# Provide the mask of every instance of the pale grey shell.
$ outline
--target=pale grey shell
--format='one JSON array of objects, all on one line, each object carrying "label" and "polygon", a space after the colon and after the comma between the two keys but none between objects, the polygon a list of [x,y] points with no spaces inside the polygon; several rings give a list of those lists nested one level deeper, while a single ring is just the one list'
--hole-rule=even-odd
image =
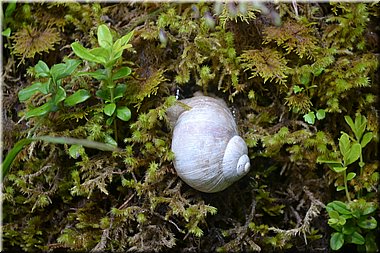
[{"label": "pale grey shell", "polygon": [[187,110],[178,105],[168,109],[168,116],[174,128],[171,148],[175,155],[174,166],[180,178],[193,188],[203,192],[217,192],[223,190],[242,177],[250,170],[250,163],[246,143],[238,134],[236,123],[230,111],[224,101],[206,96],[199,96],[179,101],[191,107],[191,109]]}]

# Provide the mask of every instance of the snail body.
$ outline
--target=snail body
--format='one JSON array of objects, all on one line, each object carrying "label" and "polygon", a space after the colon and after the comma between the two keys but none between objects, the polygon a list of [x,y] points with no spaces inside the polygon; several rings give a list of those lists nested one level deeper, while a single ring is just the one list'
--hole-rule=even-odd
[{"label": "snail body", "polygon": [[179,177],[190,186],[199,191],[211,193],[223,190],[249,172],[250,164],[247,146],[243,139],[238,135],[237,126],[231,113],[224,101],[202,95],[179,101],[191,108],[188,110],[178,105],[172,107],[168,109],[167,113],[172,126],[174,127],[171,148],[175,155],[174,166]]}]

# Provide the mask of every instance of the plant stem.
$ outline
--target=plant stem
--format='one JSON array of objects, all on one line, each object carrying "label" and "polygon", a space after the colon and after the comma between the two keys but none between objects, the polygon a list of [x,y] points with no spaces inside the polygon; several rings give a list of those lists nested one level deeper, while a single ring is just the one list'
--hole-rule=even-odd
[{"label": "plant stem", "polygon": [[343,171],[344,183],[346,196],[349,202],[351,202],[351,200],[348,190],[347,180],[346,171]]},{"label": "plant stem", "polygon": [[[107,87],[108,87],[110,91],[110,95],[111,103],[115,103],[114,98],[114,92],[115,86],[112,79],[112,68],[106,68],[107,78],[106,83],[107,81]],[[115,111],[113,115],[112,114],[113,119],[114,131],[115,141],[118,142],[117,127],[115,115]]]}]

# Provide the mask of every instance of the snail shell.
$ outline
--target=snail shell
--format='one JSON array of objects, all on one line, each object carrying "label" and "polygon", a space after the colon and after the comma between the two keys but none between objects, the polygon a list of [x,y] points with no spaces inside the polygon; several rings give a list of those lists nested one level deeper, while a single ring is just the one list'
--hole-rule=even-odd
[{"label": "snail shell", "polygon": [[238,134],[236,123],[230,111],[226,105],[222,100],[204,96],[197,96],[189,99],[179,100],[183,103],[192,108],[188,110],[178,105],[168,108],[167,113],[171,124],[174,128],[171,148],[175,155],[174,166],[180,178],[193,188],[203,192],[213,193],[223,190],[242,177],[247,174],[250,168],[250,161],[247,154],[248,150],[245,142]]}]

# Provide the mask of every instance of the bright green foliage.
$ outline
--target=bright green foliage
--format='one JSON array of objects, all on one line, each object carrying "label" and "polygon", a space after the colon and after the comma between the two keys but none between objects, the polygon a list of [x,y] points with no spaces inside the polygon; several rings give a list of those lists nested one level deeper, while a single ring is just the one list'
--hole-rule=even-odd
[{"label": "bright green foliage", "polygon": [[132,47],[132,45],[128,43],[134,33],[131,32],[118,39],[114,43],[112,33],[106,25],[100,25],[97,31],[97,35],[99,47],[88,49],[82,46],[78,41],[71,44],[72,49],[77,56],[89,62],[93,62],[103,65],[104,68],[98,69],[94,72],[83,72],[79,73],[80,76],[87,75],[96,79],[102,82],[100,89],[95,94],[106,102],[103,108],[104,113],[109,117],[106,122],[108,126],[114,124],[114,132],[116,143],[118,139],[116,123],[114,121],[116,117],[123,121],[128,121],[131,117],[131,110],[126,106],[118,105],[118,101],[123,98],[127,88],[126,84],[116,84],[114,81],[128,77],[132,72],[129,67],[122,67],[116,70],[115,69],[117,63],[120,59],[124,50]]},{"label": "bright green foliage", "polygon": [[363,177],[363,168],[365,168],[365,164],[363,160],[363,151],[365,146],[372,140],[373,132],[365,132],[367,127],[367,121],[365,117],[359,114],[355,118],[355,123],[350,116],[345,116],[345,120],[354,134],[354,138],[343,131],[339,141],[339,147],[342,158],[340,160],[332,161],[320,160],[318,162],[327,163],[332,170],[337,173],[343,175],[343,180],[344,186],[340,185],[337,186],[337,191],[345,189],[348,204],[340,201],[332,201],[326,207],[330,218],[328,224],[337,231],[331,235],[330,246],[333,250],[338,250],[346,243],[351,243],[358,244],[358,250],[361,251],[373,252],[378,250],[375,240],[375,234],[372,230],[377,229],[377,222],[373,215],[377,208],[376,202],[369,202],[365,199],[361,198],[362,192],[361,190],[354,195],[357,199],[351,200],[351,195],[349,192],[347,182],[353,180],[358,174],[354,172],[347,173],[350,164],[351,165],[359,159],[360,174],[358,176],[360,181]]},{"label": "bright green foliage", "polygon": [[347,185],[347,181],[351,180],[356,176],[356,172],[351,172],[347,174],[347,170],[348,166],[359,160],[358,164],[360,168],[360,177],[364,176],[363,175],[363,169],[365,166],[363,159],[363,150],[367,144],[372,140],[373,134],[372,132],[365,132],[367,125],[367,121],[365,117],[361,115],[357,115],[355,119],[355,124],[350,116],[345,116],[345,120],[350,127],[355,136],[354,139],[346,133],[342,131],[341,137],[339,139],[339,148],[341,156],[338,160],[326,160],[322,158],[318,158],[318,162],[322,163],[326,163],[334,172],[342,174],[344,179],[344,186],[340,185],[336,186],[338,191],[345,189],[347,200],[351,202],[351,199]]},{"label": "bright green foliage", "polygon": [[376,202],[367,202],[363,198],[346,204],[340,201],[334,201],[329,203],[326,207],[329,217],[328,224],[337,231],[331,234],[330,245],[333,250],[338,250],[346,243],[358,244],[358,250],[363,250],[367,252],[376,252],[378,248],[375,241],[375,235],[373,231],[377,226],[377,222],[373,215],[377,208]]},{"label": "bright green foliage", "polygon": [[31,117],[42,116],[50,112],[56,111],[62,106],[61,102],[63,102],[65,106],[72,106],[85,101],[90,97],[89,91],[81,89],[66,97],[66,92],[63,86],[64,86],[63,79],[70,76],[73,73],[80,63],[80,61],[72,59],[68,59],[65,63],[55,64],[50,69],[45,62],[41,61],[38,62],[33,69],[36,77],[44,80],[42,82],[38,81],[34,83],[30,86],[21,90],[18,94],[19,100],[23,102],[40,93],[44,95],[49,95],[50,98],[41,106],[34,108],[28,110],[25,114],[26,119]]}]

